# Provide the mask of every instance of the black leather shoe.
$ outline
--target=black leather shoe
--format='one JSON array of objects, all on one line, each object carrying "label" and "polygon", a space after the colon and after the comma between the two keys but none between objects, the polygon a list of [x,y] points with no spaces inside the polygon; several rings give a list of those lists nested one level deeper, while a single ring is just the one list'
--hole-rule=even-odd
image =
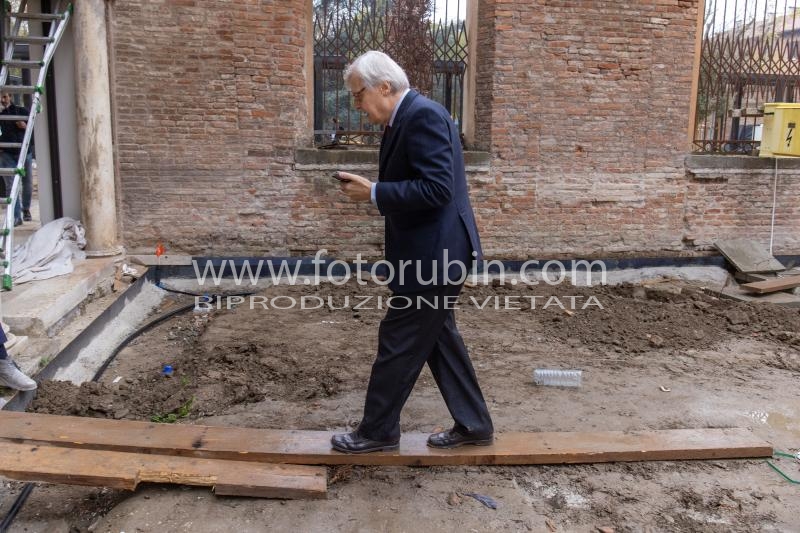
[{"label": "black leather shoe", "polygon": [[32,215],[30,211],[31,210],[23,210],[23,221],[32,221]]},{"label": "black leather shoe", "polygon": [[333,449],[340,452],[354,454],[393,450],[399,448],[399,440],[391,441],[379,441],[360,436],[357,431],[345,434],[336,434],[331,439]]},{"label": "black leather shoe", "polygon": [[493,436],[491,433],[487,435],[471,434],[465,435],[454,429],[453,429],[430,435],[427,441],[427,446],[435,448],[454,448],[466,445],[487,446],[493,444]]}]

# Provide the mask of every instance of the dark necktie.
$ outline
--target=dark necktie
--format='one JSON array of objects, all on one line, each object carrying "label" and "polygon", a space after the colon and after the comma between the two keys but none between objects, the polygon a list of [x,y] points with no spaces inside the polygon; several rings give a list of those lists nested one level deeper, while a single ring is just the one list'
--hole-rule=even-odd
[{"label": "dark necktie", "polygon": [[387,144],[390,132],[391,132],[391,126],[387,124],[384,129],[380,144],[380,150],[378,151],[382,152],[385,145]]}]

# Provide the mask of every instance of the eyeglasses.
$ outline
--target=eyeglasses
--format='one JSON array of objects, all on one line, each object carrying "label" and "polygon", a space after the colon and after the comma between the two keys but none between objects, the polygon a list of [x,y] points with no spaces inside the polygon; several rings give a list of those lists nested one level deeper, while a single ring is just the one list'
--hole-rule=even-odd
[{"label": "eyeglasses", "polygon": [[352,93],[352,98],[353,96],[354,101],[359,102],[363,99],[363,94],[366,90],[368,86],[364,86],[363,88],[356,92]]}]

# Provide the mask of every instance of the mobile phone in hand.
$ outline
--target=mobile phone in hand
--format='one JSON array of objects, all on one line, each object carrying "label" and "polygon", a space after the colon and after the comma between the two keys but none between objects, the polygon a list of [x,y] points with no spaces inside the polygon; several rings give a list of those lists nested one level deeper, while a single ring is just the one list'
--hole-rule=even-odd
[{"label": "mobile phone in hand", "polygon": [[332,174],[332,177],[337,180],[341,182],[347,182],[352,181],[348,178],[342,177],[338,171]]}]

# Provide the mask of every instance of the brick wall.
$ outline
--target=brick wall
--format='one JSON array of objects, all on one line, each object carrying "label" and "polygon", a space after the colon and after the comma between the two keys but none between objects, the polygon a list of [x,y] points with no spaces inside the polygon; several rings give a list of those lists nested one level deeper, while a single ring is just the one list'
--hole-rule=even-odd
[{"label": "brick wall", "polygon": [[[472,196],[487,255],[508,258],[625,253],[651,255],[708,249],[715,238],[738,232],[752,220],[769,218],[770,202],[756,201],[744,210],[737,207],[752,194],[745,176],[703,179],[685,168],[697,1],[645,0],[628,4],[610,1],[479,0],[475,149],[490,152],[489,161],[468,168]],[[382,221],[373,208],[344,201],[327,176],[333,168],[351,168],[373,178],[378,172],[368,154],[339,162],[327,153],[317,161],[299,160],[295,149],[309,146],[306,88],[311,71],[306,62],[308,0],[154,1],[134,0],[113,3],[115,118],[125,243],[130,250],[150,251],[158,240],[174,252],[221,255],[304,255],[325,247],[333,254],[379,256],[382,248]],[[780,231],[789,236],[800,234],[799,202],[788,188],[781,197],[787,207]],[[784,252],[798,252],[798,237],[786,237]]]},{"label": "brick wall", "polygon": [[493,34],[480,59],[478,128],[486,136],[493,158],[494,182],[476,187],[482,231],[496,253],[504,256],[548,254],[606,254],[615,252],[676,250],[680,248],[685,184],[682,160],[685,154],[697,3],[662,0],[622,3],[610,1],[552,1],[510,2],[498,0],[481,2],[479,21],[485,35]]},{"label": "brick wall", "polygon": [[135,0],[114,3],[112,18],[116,133],[123,211],[123,236],[128,249],[152,251],[156,241],[161,241],[173,252],[222,255],[233,253],[278,253],[287,251],[287,230],[301,184],[292,170],[295,147],[306,134],[305,72],[306,0],[245,1]]},{"label": "brick wall", "polygon": [[[800,181],[800,161],[783,159],[778,161],[777,172],[774,159],[759,159],[743,156],[692,156],[687,159],[688,181],[686,194],[685,223],[685,243],[689,249],[707,249],[713,246],[713,242],[722,236],[751,239],[767,247],[772,234],[774,255],[797,254],[800,249],[800,203],[797,192]],[[773,205],[775,213],[774,232],[772,228]]]}]

